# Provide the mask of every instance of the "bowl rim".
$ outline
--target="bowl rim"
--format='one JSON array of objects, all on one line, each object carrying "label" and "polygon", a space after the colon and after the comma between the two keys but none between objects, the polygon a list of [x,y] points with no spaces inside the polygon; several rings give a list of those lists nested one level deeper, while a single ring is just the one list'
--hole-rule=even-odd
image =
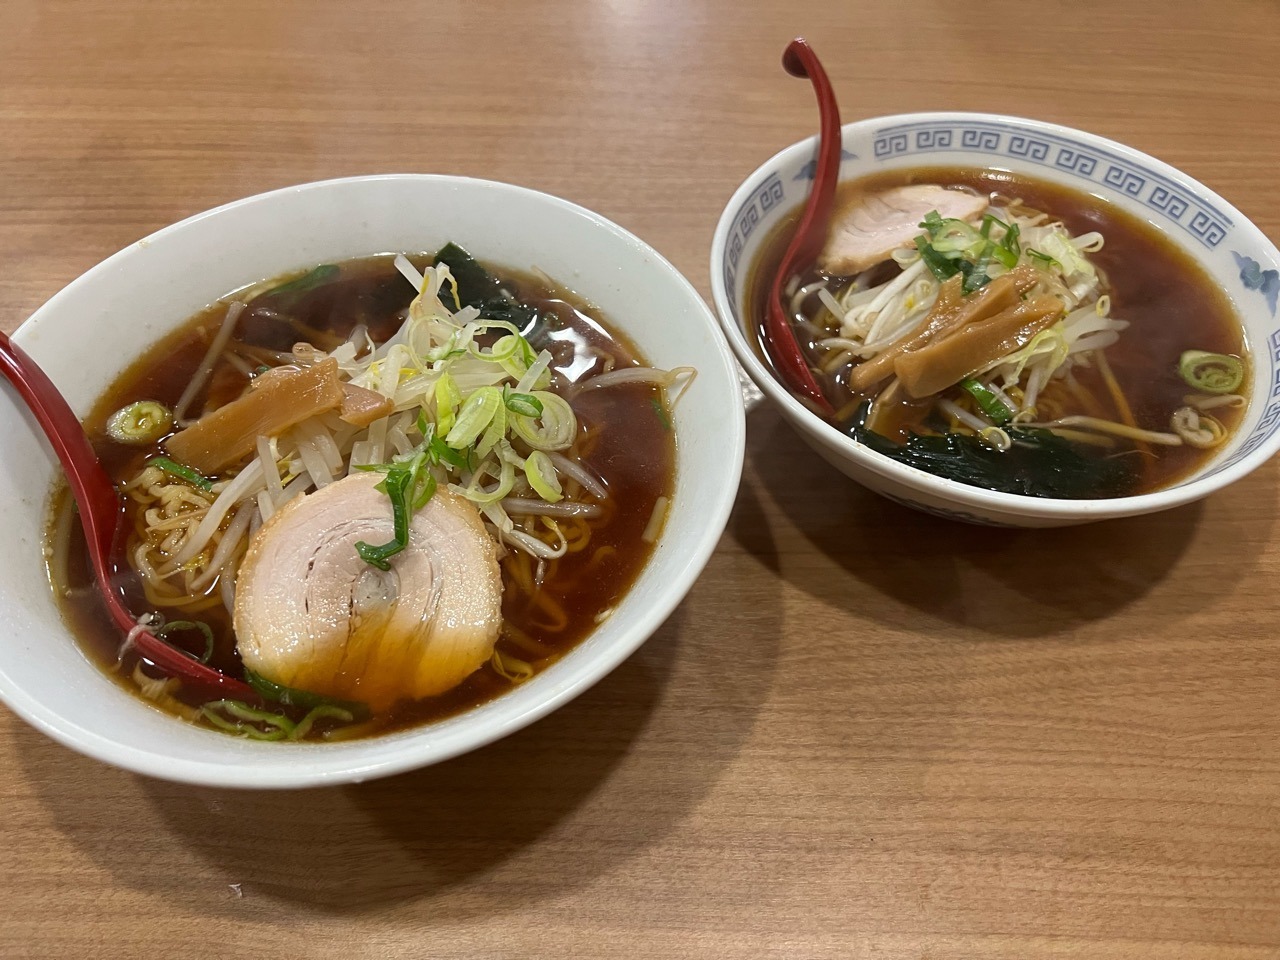
[{"label": "bowl rim", "polygon": [[[663,583],[654,601],[608,644],[594,649],[578,668],[548,676],[540,698],[523,707],[503,707],[502,695],[473,709],[488,709],[481,725],[460,724],[441,737],[438,724],[430,723],[387,735],[348,742],[340,755],[325,745],[296,744],[281,764],[268,767],[242,766],[231,760],[175,758],[152,752],[143,745],[123,743],[64,719],[56,708],[17,685],[0,663],[0,700],[32,726],[79,753],[132,772],[188,784],[247,789],[290,789],[348,783],[392,775],[442,762],[505,737],[551,713],[607,676],[656,632],[682,602],[711,557],[727,525],[741,477],[745,450],[745,413],[735,360],[709,306],[686,276],[653,247],[623,226],[581,205],[549,193],[500,181],[445,174],[381,173],[303,182],[251,195],[185,217],[123,247],[62,287],[23,321],[11,337],[21,345],[55,316],[73,289],[100,282],[126,260],[175,233],[202,228],[205,222],[254,205],[268,204],[285,196],[387,182],[420,183],[506,193],[556,207],[591,224],[588,229],[609,231],[667,279],[692,310],[702,311],[708,324],[707,351],[719,365],[728,396],[718,398],[726,429],[717,442],[723,482],[712,483],[712,509],[702,512],[693,534],[679,541],[671,574]],[[385,756],[362,760],[366,743],[372,750],[383,745]],[[680,459],[677,453],[675,484],[680,487]],[[75,644],[68,627],[64,639]],[[468,716],[467,711],[440,723]],[[579,652],[591,634],[571,652]]]},{"label": "bowl rim", "polygon": [[[783,164],[816,151],[817,133],[780,149],[749,174],[730,196],[715,227],[710,252],[710,277],[716,316],[733,352],[755,384],[799,426],[815,432],[822,442],[885,480],[963,506],[996,514],[1066,520],[1083,518],[1091,521],[1169,509],[1198,500],[1250,473],[1280,450],[1280,430],[1235,463],[1170,488],[1131,496],[1086,500],[1035,497],[992,491],[940,477],[900,463],[857,442],[810,410],[777,380],[752,349],[745,332],[734,320],[721,266],[737,211],[764,179]],[[1195,188],[1254,236],[1280,261],[1280,250],[1247,216],[1210,188],[1177,168],[1126,144],[1065,125],[1013,115],[971,111],[923,111],[864,118],[841,125],[842,137],[895,124],[930,122],[994,122],[1067,137],[1135,159],[1169,179]],[[1250,352],[1256,357],[1264,346],[1250,342]],[[1196,253],[1187,253],[1203,266],[1204,262]]]}]

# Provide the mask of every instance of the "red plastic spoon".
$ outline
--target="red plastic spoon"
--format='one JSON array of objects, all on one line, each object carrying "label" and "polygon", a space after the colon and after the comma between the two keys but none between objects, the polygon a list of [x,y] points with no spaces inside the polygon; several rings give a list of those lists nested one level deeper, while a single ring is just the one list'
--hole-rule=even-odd
[{"label": "red plastic spoon", "polygon": [[[125,606],[121,595],[112,583],[113,556],[116,543],[122,541],[125,515],[119,495],[96,455],[78,419],[50,379],[21,348],[0,331],[0,372],[12,383],[37,420],[64,469],[83,524],[92,568],[101,594],[112,620],[126,635],[137,626],[137,619]],[[190,682],[203,690],[215,692],[224,697],[257,701],[259,696],[248,685],[186,655],[148,632],[139,631],[133,641],[138,653],[164,673]]]},{"label": "red plastic spoon", "polygon": [[834,416],[835,411],[814,378],[793,330],[782,300],[785,285],[790,278],[811,266],[823,246],[829,227],[839,171],[842,143],[839,109],[828,76],[814,52],[804,39],[798,37],[787,46],[782,65],[792,76],[810,78],[818,103],[821,122],[813,184],[800,221],[780,263],[772,285],[765,323],[766,346],[781,377],[789,388],[810,401],[825,415]]}]

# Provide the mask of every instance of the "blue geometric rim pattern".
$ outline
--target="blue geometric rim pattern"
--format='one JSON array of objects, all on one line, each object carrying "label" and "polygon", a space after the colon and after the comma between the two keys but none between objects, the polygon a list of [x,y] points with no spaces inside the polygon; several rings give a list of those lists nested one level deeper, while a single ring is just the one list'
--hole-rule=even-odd
[{"label": "blue geometric rim pattern", "polygon": [[781,206],[785,200],[785,187],[777,173],[771,173],[747,198],[734,216],[723,266],[725,290],[728,294],[735,322],[741,325],[741,318],[738,311],[735,282],[740,260],[748,238],[771,211],[782,212]]},{"label": "blue geometric rim pattern", "polygon": [[1050,133],[1027,133],[1023,128],[997,122],[966,122],[936,121],[887,127],[876,133],[873,150],[875,158],[881,161],[908,154],[974,151],[1000,154],[1069,172],[1079,179],[1105,185],[1140,202],[1180,228],[1209,249],[1217,248],[1233,225],[1231,218],[1212,204],[1164,176],[1109,151]]},{"label": "blue geometric rim pattern", "polygon": [[[1106,149],[1046,131],[1029,132],[1020,126],[993,121],[941,120],[887,126],[873,133],[870,156],[880,163],[917,155],[945,152],[996,154],[1054,169],[1073,179],[1115,190],[1148,208],[1212,252],[1234,233],[1233,219],[1206,197],[1158,172]],[[802,176],[786,177],[787,171],[774,171],[744,200],[733,217],[723,268],[724,286],[735,322],[741,327],[736,281],[747,240],[760,226],[772,227],[772,218],[800,202],[807,194],[810,181]],[[1262,417],[1244,442],[1205,476],[1224,471],[1259,449],[1280,430],[1280,329],[1269,335],[1265,352],[1255,343],[1253,353],[1254,377],[1266,377],[1272,388]],[[1246,306],[1250,297],[1263,297],[1275,315],[1276,271],[1260,271],[1258,264],[1232,251],[1241,268],[1239,301]],[[785,179],[798,179],[795,198],[788,198]],[[845,159],[856,159],[846,151]]]}]

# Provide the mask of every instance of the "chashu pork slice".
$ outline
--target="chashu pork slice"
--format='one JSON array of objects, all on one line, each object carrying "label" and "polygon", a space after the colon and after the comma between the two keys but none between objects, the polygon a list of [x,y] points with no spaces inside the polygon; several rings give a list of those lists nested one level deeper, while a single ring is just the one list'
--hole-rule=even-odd
[{"label": "chashu pork slice", "polygon": [[378,473],[357,473],[288,503],[265,524],[252,541],[238,573],[234,619],[239,654],[248,668],[277,684],[367,704],[377,712],[403,700],[438,695],[455,687],[491,657],[501,624],[501,584],[496,547],[473,504],[441,489],[412,518],[408,548],[390,559],[390,571],[383,571],[361,559],[355,546],[360,540],[377,546],[393,539],[391,500],[375,488],[382,478]]},{"label": "chashu pork slice", "polygon": [[989,203],[985,197],[932,184],[920,184],[897,187],[871,193],[857,194],[835,211],[825,245],[818,257],[818,266],[823,272],[836,276],[851,276],[887,260],[893,251],[909,244],[924,232],[919,225],[929,212],[936,210],[941,217],[970,221],[983,212]]}]

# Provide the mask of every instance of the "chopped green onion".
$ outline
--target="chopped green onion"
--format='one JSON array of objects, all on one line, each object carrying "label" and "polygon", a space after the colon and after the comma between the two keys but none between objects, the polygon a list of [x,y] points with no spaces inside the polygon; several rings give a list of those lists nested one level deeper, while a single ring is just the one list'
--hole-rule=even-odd
[{"label": "chopped green onion", "polygon": [[494,347],[495,353],[507,341],[513,341],[512,347],[505,358],[499,360],[503,368],[513,379],[520,380],[536,360],[536,353],[524,337],[518,334],[511,334],[495,343]]},{"label": "chopped green onion", "polygon": [[1038,262],[1040,266],[1047,269],[1056,267],[1060,268],[1058,261],[1051,256],[1034,249],[1035,248],[1027,248],[1026,253],[1032,258]]},{"label": "chopped green onion", "polygon": [[460,392],[452,376],[447,372],[437,381],[434,392],[437,418],[436,429],[437,434],[447,436],[454,425],[458,409],[462,402]]},{"label": "chopped green onion", "polygon": [[660,401],[655,397],[650,399],[651,405],[664,431],[670,431],[672,427],[670,419],[667,412]]},{"label": "chopped green onion", "polygon": [[1244,373],[1244,366],[1241,360],[1232,356],[1191,349],[1181,355],[1179,363],[1179,372],[1184,381],[1194,388],[1208,393],[1225,394],[1234,392],[1243,383]]},{"label": "chopped green onion", "polygon": [[572,445],[576,431],[576,419],[568,402],[558,395],[547,391],[534,391],[532,395],[541,402],[543,409],[540,417],[514,417],[512,425],[517,434],[535,450],[562,450]]},{"label": "chopped green onion", "polygon": [[491,326],[511,330],[511,333],[495,341],[488,351],[482,350],[473,342],[468,345],[468,352],[478,360],[503,364],[516,356],[523,346],[527,354],[530,349],[515,327],[503,321],[482,321],[477,324],[478,329],[486,329]]},{"label": "chopped green onion", "polygon": [[1020,239],[1020,225],[1015,222],[1006,226],[1006,232],[1004,237],[1001,242],[1002,248],[1014,254],[1016,266],[1016,258],[1020,256],[1022,249]]},{"label": "chopped green onion", "polygon": [[941,227],[930,232],[931,246],[941,254],[976,257],[989,241],[985,236],[966,222],[955,219],[941,220]]},{"label": "chopped green onion", "polygon": [[475,445],[476,452],[482,457],[486,456],[500,440],[505,438],[509,419],[506,406],[500,402],[493,413],[492,418],[479,441]]},{"label": "chopped green onion", "polygon": [[944,281],[955,275],[960,270],[953,262],[939,253],[921,237],[916,237],[914,242],[921,255],[922,260],[933,275],[940,281]]},{"label": "chopped green onion", "polygon": [[963,295],[969,295],[987,284],[991,279],[987,272],[986,268],[990,262],[989,258],[985,257],[975,265],[963,260],[957,262],[960,271],[963,275],[962,290]]},{"label": "chopped green onion", "polygon": [[[958,219],[942,219],[936,210],[926,215],[919,225],[927,231],[927,237],[917,237],[914,242],[926,266],[939,281],[944,281],[958,273],[963,275],[962,292],[967,295],[986,285],[991,279],[989,268],[994,260],[1010,270],[1016,266],[1021,252],[1020,227],[1003,221],[991,214],[984,215],[980,229]],[[1001,227],[1002,233],[998,241],[992,237],[993,227]]]},{"label": "chopped green onion", "polygon": [[1002,426],[1010,422],[1014,413],[996,393],[978,381],[972,378],[967,378],[961,382],[960,386],[970,394],[984,414],[998,426]]},{"label": "chopped green onion", "polygon": [[543,412],[543,404],[539,399],[529,394],[512,392],[505,396],[505,404],[510,411],[519,415],[530,417],[540,417]]},{"label": "chopped green onion", "polygon": [[382,570],[390,570],[389,559],[401,552],[408,546],[411,515],[427,503],[436,490],[436,479],[425,470],[427,455],[423,452],[414,457],[409,463],[397,463],[388,467],[384,478],[377,488],[388,495],[392,502],[393,539],[381,545],[373,545],[361,540],[355,544],[357,552],[364,561]]},{"label": "chopped green onion", "polygon": [[184,630],[198,630],[205,638],[206,648],[203,656],[198,658],[201,663],[208,664],[213,655],[215,644],[213,631],[206,623],[199,621],[192,621],[180,620],[170,622],[151,631],[155,636],[168,640],[168,633]]},{"label": "chopped green onion", "polygon": [[485,461],[474,473],[469,485],[461,491],[464,496],[473,502],[482,504],[494,503],[503,499],[510,493],[514,485],[515,475],[515,466],[507,457],[497,457],[497,484],[493,489],[485,490],[481,485],[486,475],[492,475],[495,461],[493,457]]},{"label": "chopped green onion", "polygon": [[201,709],[202,715],[213,725],[225,731],[252,739],[271,741],[304,739],[311,730],[317,720],[327,718],[352,723],[357,713],[332,703],[320,703],[310,709],[300,722],[295,723],[281,713],[257,709],[239,700],[219,700],[204,705]]},{"label": "chopped green onion", "polygon": [[147,444],[156,442],[166,435],[173,426],[173,415],[167,407],[156,401],[145,400],[131,403],[112,414],[106,424],[106,431],[109,437],[118,442],[128,444]]},{"label": "chopped green onion", "polygon": [[528,481],[538,495],[549,503],[555,503],[563,499],[562,487],[554,465],[548,455],[541,451],[533,451],[525,461],[524,468]]},{"label": "chopped green onion", "polygon": [[305,739],[315,722],[320,719],[334,719],[346,723],[352,722],[355,718],[354,714],[350,711],[333,705],[323,704],[311,709],[296,726],[290,739],[300,740]]},{"label": "chopped green onion", "polygon": [[[283,715],[254,708],[239,700],[218,700],[201,706],[201,713],[209,722],[223,730],[253,739],[269,741],[276,741],[293,737],[297,726]],[[219,709],[234,719],[228,720],[219,714]],[[265,731],[257,724],[265,724],[269,728]]]},{"label": "chopped green onion", "polygon": [[359,702],[342,700],[276,683],[245,667],[244,672],[247,683],[264,699],[280,703],[285,706],[306,710],[311,710],[321,706],[342,710],[362,719],[370,715],[367,705]]},{"label": "chopped green onion", "polygon": [[317,267],[300,277],[271,289],[266,295],[294,294],[303,292],[330,280],[338,274],[341,269],[335,264],[324,264]]},{"label": "chopped green onion", "polygon": [[501,392],[498,387],[488,386],[477,389],[463,402],[458,412],[456,421],[446,436],[446,443],[455,449],[459,449],[473,445],[486,429],[503,406]]},{"label": "chopped green onion", "polygon": [[940,233],[944,226],[944,221],[937,210],[933,210],[925,215],[924,219],[919,225],[928,231],[930,236],[935,236]]},{"label": "chopped green onion", "polygon": [[449,447],[443,439],[437,437],[431,440],[427,447],[430,458],[435,463],[442,463],[460,469],[466,469],[470,463],[467,453],[471,448],[465,448],[461,450],[455,450]]},{"label": "chopped green onion", "polygon": [[157,456],[147,461],[146,466],[157,468],[190,484],[208,493],[213,487],[213,481],[205,477],[191,468],[167,458]]}]

